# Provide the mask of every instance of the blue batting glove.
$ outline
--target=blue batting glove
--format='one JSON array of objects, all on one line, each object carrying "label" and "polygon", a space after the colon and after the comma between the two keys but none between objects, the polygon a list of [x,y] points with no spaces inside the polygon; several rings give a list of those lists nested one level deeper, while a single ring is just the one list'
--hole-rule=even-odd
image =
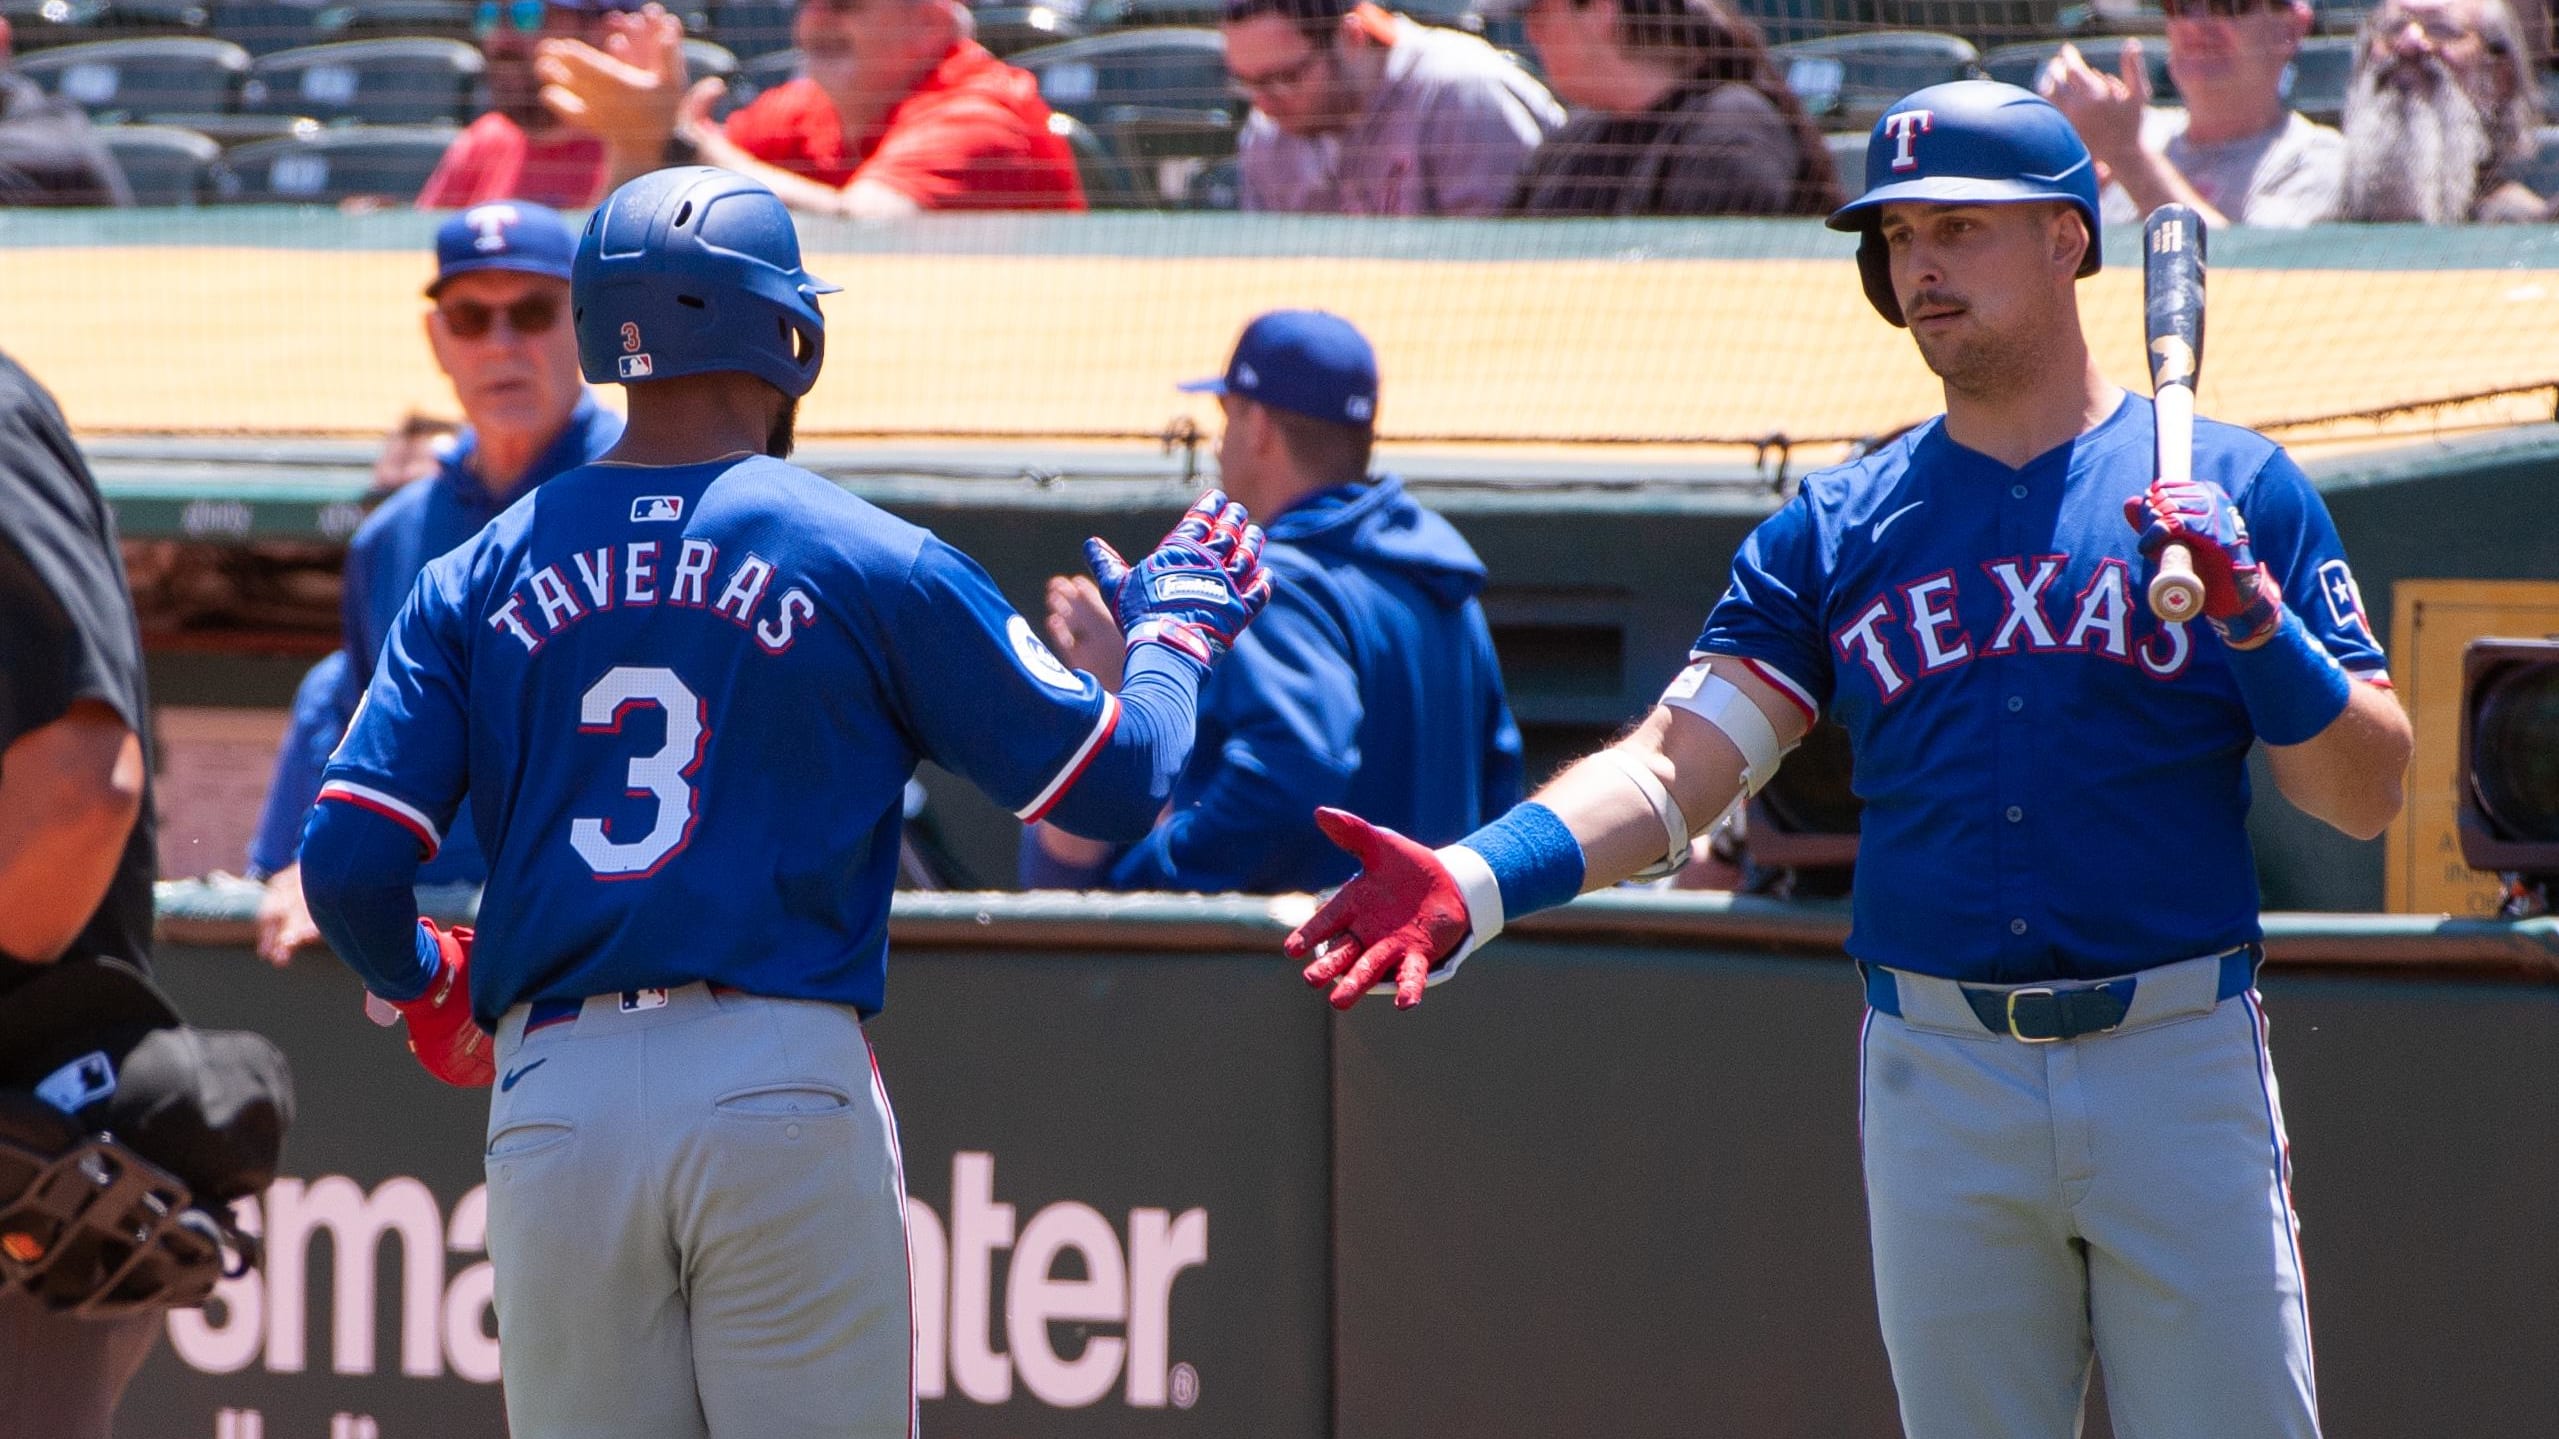
[{"label": "blue batting glove", "polygon": [[1159,546],[1132,567],[1104,540],[1087,541],[1086,560],[1104,597],[1117,614],[1131,649],[1146,643],[1162,644],[1203,664],[1214,664],[1267,602],[1271,584],[1260,562],[1265,535],[1251,523],[1243,506],[1212,490],[1195,503]]},{"label": "blue batting glove", "polygon": [[2194,480],[2180,483],[2161,481],[2125,503],[2126,521],[2140,533],[2139,551],[2155,567],[2160,552],[2171,543],[2184,546],[2205,589],[2204,613],[2227,640],[2243,644],[2268,632],[2280,618],[2280,589],[2253,556],[2244,520],[2228,493],[2210,481]]}]

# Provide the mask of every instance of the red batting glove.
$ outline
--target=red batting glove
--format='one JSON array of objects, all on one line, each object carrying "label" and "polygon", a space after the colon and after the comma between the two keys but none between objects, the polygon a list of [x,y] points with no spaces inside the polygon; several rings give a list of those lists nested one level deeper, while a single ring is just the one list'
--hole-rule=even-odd
[{"label": "red batting glove", "polygon": [[1360,996],[1393,972],[1396,1008],[1409,1009],[1420,1003],[1430,972],[1459,950],[1472,930],[1470,916],[1456,881],[1431,849],[1399,833],[1338,809],[1318,808],[1315,819],[1326,836],[1361,862],[1361,871],[1284,940],[1284,950],[1293,959],[1315,956],[1302,973],[1309,986],[1333,985],[1328,1001],[1337,1009],[1350,1010]]},{"label": "red batting glove", "polygon": [[495,1078],[493,1039],[477,1025],[470,1010],[468,968],[474,930],[465,926],[446,930],[424,919],[419,921],[436,943],[440,961],[438,972],[424,994],[412,1000],[390,1004],[406,1022],[408,1048],[428,1072],[445,1083],[460,1087],[487,1087]]}]

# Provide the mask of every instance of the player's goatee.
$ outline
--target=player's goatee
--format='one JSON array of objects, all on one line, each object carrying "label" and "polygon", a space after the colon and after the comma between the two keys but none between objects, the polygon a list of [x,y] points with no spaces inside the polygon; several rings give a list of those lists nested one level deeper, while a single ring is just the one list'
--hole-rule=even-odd
[{"label": "player's goatee", "polygon": [[764,448],[766,454],[776,459],[788,459],[794,448],[797,398],[787,398],[768,431]]}]

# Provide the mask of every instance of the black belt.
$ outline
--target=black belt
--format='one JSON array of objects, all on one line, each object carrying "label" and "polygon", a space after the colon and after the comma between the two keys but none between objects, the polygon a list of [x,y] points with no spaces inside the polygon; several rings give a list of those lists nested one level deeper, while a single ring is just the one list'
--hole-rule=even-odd
[{"label": "black belt", "polygon": [[[2096,982],[2061,982],[2010,987],[1958,986],[1987,1030],[2028,1043],[2047,1043],[2107,1032],[2122,1025],[2138,987],[2139,975]],[[2223,953],[2216,999],[2225,1001],[2251,988],[2263,947],[2251,944]],[[1900,1018],[1899,993],[1890,970],[1861,962],[1868,1005],[1879,1012]]]}]

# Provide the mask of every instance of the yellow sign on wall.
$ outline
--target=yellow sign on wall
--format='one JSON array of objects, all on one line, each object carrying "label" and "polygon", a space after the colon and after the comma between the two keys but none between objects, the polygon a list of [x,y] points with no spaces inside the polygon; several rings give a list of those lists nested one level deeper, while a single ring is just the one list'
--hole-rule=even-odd
[{"label": "yellow sign on wall", "polygon": [[2462,654],[2470,640],[2489,636],[2534,637],[2559,633],[2559,581],[2408,580],[2394,584],[2391,670],[2414,727],[2416,741],[2405,809],[2386,834],[2385,905],[2392,912],[2490,916],[2500,901],[2495,876],[2470,869],[2462,859],[2456,826]]}]

